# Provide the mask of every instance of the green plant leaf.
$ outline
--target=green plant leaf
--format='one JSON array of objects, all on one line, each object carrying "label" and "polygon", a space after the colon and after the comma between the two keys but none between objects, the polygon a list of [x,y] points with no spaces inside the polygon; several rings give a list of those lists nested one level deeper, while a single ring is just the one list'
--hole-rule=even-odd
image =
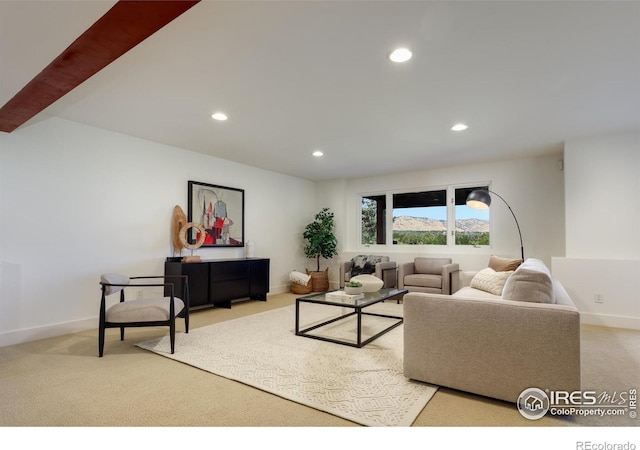
[{"label": "green plant leaf", "polygon": [[326,207],[315,215],[315,220],[307,225],[303,233],[303,238],[307,241],[304,249],[305,255],[309,258],[315,258],[317,263],[317,271],[320,271],[320,259],[323,258],[329,259],[338,254],[337,249],[337,239],[334,234],[334,214]]}]

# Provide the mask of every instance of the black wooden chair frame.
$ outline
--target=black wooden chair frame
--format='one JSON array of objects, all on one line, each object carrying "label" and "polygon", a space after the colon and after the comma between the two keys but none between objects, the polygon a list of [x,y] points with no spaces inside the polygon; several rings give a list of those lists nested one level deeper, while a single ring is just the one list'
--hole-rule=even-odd
[{"label": "black wooden chair frame", "polygon": [[[188,275],[159,275],[157,276],[146,276],[130,277],[129,280],[157,279],[163,279],[165,282],[161,283],[130,284],[123,284],[100,282],[102,291],[100,308],[99,327],[99,357],[103,356],[104,352],[105,336],[105,332],[107,328],[120,328],[120,341],[124,340],[124,329],[128,327],[141,327],[168,326],[170,332],[171,354],[175,352],[175,320],[177,316],[185,319],[185,332],[189,333],[189,298]],[[120,322],[110,322],[106,321],[106,288],[110,286],[115,287],[123,287],[120,291],[120,303],[125,302],[125,289],[130,288],[153,287],[162,287],[170,289],[170,308],[169,319],[165,321]],[[183,279],[183,294],[181,299],[184,304],[183,309],[176,316],[175,311],[175,302],[174,283],[165,281],[168,279],[179,279]]]}]

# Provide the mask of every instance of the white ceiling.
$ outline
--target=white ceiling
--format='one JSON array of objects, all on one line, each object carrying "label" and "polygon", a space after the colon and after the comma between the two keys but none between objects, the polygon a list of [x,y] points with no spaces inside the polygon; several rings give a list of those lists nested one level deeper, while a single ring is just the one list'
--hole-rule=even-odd
[{"label": "white ceiling", "polygon": [[[460,1],[207,1],[201,2],[24,125],[55,116],[311,180],[373,175],[470,163],[558,151],[566,140],[600,134],[640,129],[640,2]],[[5,103],[116,2],[88,1],[0,1],[0,105]],[[398,66],[386,58],[396,46],[409,46],[415,55],[411,61]],[[215,122],[209,116],[220,109],[230,116],[227,122]],[[459,121],[469,124],[469,130],[455,133],[449,128]],[[310,155],[316,148],[326,153],[320,160]]]}]

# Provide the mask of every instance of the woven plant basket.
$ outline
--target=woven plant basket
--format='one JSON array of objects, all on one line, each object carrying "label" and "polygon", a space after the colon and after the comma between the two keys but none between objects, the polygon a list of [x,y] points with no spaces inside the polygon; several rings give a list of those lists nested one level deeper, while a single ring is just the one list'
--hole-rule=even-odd
[{"label": "woven plant basket", "polygon": [[326,292],[329,290],[328,267],[325,271],[315,272],[311,272],[307,270],[307,274],[311,276],[311,285],[313,292]]},{"label": "woven plant basket", "polygon": [[297,283],[291,283],[291,293],[300,295],[301,294],[308,294],[312,292],[312,280],[310,279],[306,285],[302,285]]}]

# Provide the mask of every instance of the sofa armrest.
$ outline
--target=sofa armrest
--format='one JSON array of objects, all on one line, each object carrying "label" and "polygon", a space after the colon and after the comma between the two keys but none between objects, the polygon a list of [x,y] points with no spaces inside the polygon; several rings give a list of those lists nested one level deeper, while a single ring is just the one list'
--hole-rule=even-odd
[{"label": "sofa armrest", "polygon": [[404,278],[406,275],[415,274],[415,267],[413,262],[409,262],[407,263],[403,263],[398,266],[398,288],[403,290],[404,286]]},{"label": "sofa armrest", "polygon": [[339,266],[339,270],[340,272],[339,277],[339,282],[340,288],[343,288],[346,281],[348,281],[351,277],[351,270],[353,266],[353,262],[354,261],[350,260],[338,265]]},{"label": "sofa armrest", "polygon": [[459,290],[459,264],[455,263],[451,263],[443,266],[442,275],[442,294],[450,294]]},{"label": "sofa armrest", "polygon": [[376,264],[376,270],[381,269],[379,270],[397,269],[397,265],[396,262],[390,261],[386,262],[381,262]]},{"label": "sofa armrest", "polygon": [[461,271],[460,274],[460,288],[470,286],[472,278],[479,272],[477,271]]},{"label": "sofa armrest", "polygon": [[411,293],[404,295],[404,375],[412,379],[508,401],[515,402],[522,391],[532,386],[542,389],[575,391],[580,389],[580,317],[576,308],[570,306],[502,300],[459,298],[436,294]]},{"label": "sofa armrest", "polygon": [[381,262],[376,264],[375,269],[375,276],[381,279],[384,283],[383,288],[392,288],[396,287],[397,283],[397,266],[396,262],[392,261],[387,261],[385,262]]}]

